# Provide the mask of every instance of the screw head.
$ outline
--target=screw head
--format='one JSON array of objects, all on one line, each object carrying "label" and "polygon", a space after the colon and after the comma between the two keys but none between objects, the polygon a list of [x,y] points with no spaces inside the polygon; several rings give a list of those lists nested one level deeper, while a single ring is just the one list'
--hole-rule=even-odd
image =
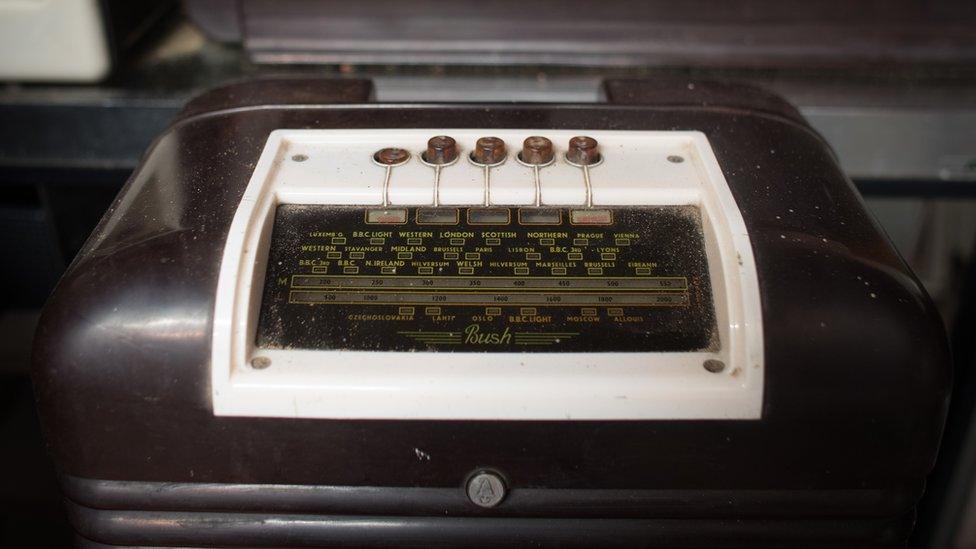
[{"label": "screw head", "polygon": [[433,137],[428,140],[426,151],[423,154],[423,160],[429,164],[440,165],[450,164],[456,160],[459,154],[457,144],[455,139],[448,136],[442,135]]},{"label": "screw head", "polygon": [[373,157],[374,161],[382,165],[398,165],[404,163],[409,159],[410,155],[409,151],[401,148],[393,147],[382,149],[376,152]]},{"label": "screw head", "polygon": [[530,165],[544,165],[549,163],[553,160],[554,154],[553,144],[550,139],[540,136],[530,136],[524,140],[522,150],[519,156],[521,161]]},{"label": "screw head", "polygon": [[271,364],[270,358],[259,356],[260,357],[255,357],[251,360],[251,364],[252,368],[260,370],[268,368]]},{"label": "screw head", "polygon": [[714,373],[718,373],[723,372],[726,366],[725,363],[719,360],[715,359],[709,359],[704,361],[703,366],[708,372]]},{"label": "screw head", "polygon": [[587,136],[577,136],[570,139],[566,157],[567,161],[573,164],[581,166],[587,166],[596,164],[600,162],[601,156],[597,140]]},{"label": "screw head", "polygon": [[472,476],[467,483],[466,490],[469,499],[476,505],[483,508],[491,508],[496,506],[502,502],[506,495],[506,488],[504,482],[499,475],[488,471],[482,471]]},{"label": "screw head", "polygon": [[481,165],[494,165],[499,163],[504,160],[507,153],[505,142],[501,139],[497,137],[480,137],[477,141],[474,149],[471,154],[472,161]]}]

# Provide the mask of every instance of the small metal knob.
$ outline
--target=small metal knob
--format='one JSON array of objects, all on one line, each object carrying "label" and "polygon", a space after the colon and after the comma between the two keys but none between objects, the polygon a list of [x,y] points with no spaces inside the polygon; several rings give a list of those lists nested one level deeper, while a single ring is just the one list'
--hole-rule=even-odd
[{"label": "small metal knob", "polygon": [[455,161],[459,154],[457,144],[455,139],[451,137],[442,135],[430,138],[427,144],[427,148],[423,155],[423,160],[429,164],[438,165],[444,165],[449,164]]},{"label": "small metal knob", "polygon": [[392,147],[382,149],[376,152],[373,156],[374,161],[379,164],[389,166],[401,164],[409,160],[410,154],[406,149]]},{"label": "small metal knob", "polygon": [[570,163],[579,166],[588,166],[600,163],[601,157],[597,140],[587,136],[577,136],[570,139],[568,149],[566,155],[566,160]]},{"label": "small metal knob", "polygon": [[472,161],[481,165],[494,165],[503,161],[507,153],[505,143],[502,139],[495,137],[480,137],[477,141],[474,149],[471,154]]},{"label": "small metal knob", "polygon": [[532,136],[524,139],[522,151],[519,156],[521,161],[526,164],[533,165],[544,165],[548,164],[553,160],[554,154],[553,144],[550,139],[540,136]]},{"label": "small metal knob", "polygon": [[467,483],[466,490],[469,499],[476,505],[483,508],[491,508],[497,506],[505,499],[507,490],[504,481],[498,474],[488,471],[481,471],[472,476]]}]

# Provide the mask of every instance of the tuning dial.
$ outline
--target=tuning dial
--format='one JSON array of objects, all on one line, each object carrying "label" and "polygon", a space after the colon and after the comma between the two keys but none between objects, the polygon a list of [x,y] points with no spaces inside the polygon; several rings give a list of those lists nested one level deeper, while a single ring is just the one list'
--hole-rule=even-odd
[{"label": "tuning dial", "polygon": [[505,159],[507,153],[505,143],[502,139],[495,137],[483,137],[478,139],[474,148],[471,154],[471,161],[477,164],[488,166],[499,164]]},{"label": "tuning dial", "polygon": [[566,160],[570,163],[579,166],[589,166],[597,164],[602,160],[597,140],[587,136],[577,136],[570,139],[568,149],[566,155]]},{"label": "tuning dial", "polygon": [[532,136],[524,139],[522,150],[519,155],[519,159],[524,163],[530,165],[547,165],[553,160],[554,154],[553,144],[550,139],[540,136]]},{"label": "tuning dial", "polygon": [[451,137],[442,135],[428,139],[427,148],[423,155],[424,162],[435,165],[445,165],[453,163],[458,157],[459,153],[456,140]]}]

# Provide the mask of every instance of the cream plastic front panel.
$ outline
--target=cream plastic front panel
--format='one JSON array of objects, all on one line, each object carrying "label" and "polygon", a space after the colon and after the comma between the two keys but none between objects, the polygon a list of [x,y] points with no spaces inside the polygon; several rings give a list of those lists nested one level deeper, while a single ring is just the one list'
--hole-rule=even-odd
[{"label": "cream plastic front panel", "polygon": [[[216,415],[327,418],[553,420],[752,419],[761,418],[764,372],[761,313],[755,266],[748,235],[737,206],[705,136],[697,132],[444,129],[411,130],[277,130],[270,135],[233,220],[222,259],[214,319],[212,365],[212,403]],[[442,207],[484,205],[486,193],[491,206],[534,207],[537,186],[542,207],[586,208],[588,190],[583,169],[565,162],[565,144],[576,134],[598,139],[604,161],[588,170],[592,207],[693,206],[699,208],[714,309],[717,345],[690,352],[398,352],[342,349],[262,349],[255,343],[273,222],[277,207],[285,204],[390,207],[438,204]],[[419,160],[429,138],[444,133],[456,138],[461,150],[461,160],[440,170],[435,199],[436,171]],[[513,157],[526,136],[543,135],[555,143],[556,161],[537,171]],[[507,160],[489,171],[466,160],[477,138],[488,135],[503,138],[510,148]],[[385,147],[401,147],[413,153],[406,163],[389,169],[375,163],[372,154]]]}]

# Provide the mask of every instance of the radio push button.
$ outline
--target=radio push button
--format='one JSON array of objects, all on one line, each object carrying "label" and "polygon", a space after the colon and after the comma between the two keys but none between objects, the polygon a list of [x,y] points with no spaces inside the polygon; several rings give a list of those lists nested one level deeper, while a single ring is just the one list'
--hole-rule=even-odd
[{"label": "radio push button", "polygon": [[501,138],[488,136],[479,138],[476,143],[474,149],[469,156],[469,160],[476,166],[481,167],[484,171],[484,180],[483,205],[487,208],[491,203],[491,195],[490,184],[491,168],[503,164],[507,156],[507,152],[505,143]]},{"label": "radio push button", "polygon": [[459,155],[458,147],[455,139],[449,136],[443,135],[433,137],[428,140],[426,151],[421,156],[422,160],[428,164],[438,166],[444,166],[449,165],[456,161]]},{"label": "radio push button", "polygon": [[542,167],[552,163],[554,156],[554,150],[552,141],[547,138],[540,136],[530,136],[524,140],[522,149],[518,156],[519,160],[525,165]]},{"label": "radio push button", "polygon": [[577,136],[570,139],[566,157],[567,162],[576,166],[592,166],[600,163],[602,160],[597,140],[587,136]]},{"label": "radio push button", "polygon": [[589,169],[602,163],[603,158],[599,150],[599,145],[596,139],[586,136],[576,136],[570,139],[567,152],[565,156],[566,162],[571,165],[582,169],[585,188],[585,203],[587,208],[593,207],[593,197],[592,186]]},{"label": "radio push button", "polygon": [[482,137],[478,139],[470,156],[472,162],[480,166],[492,166],[500,164],[505,160],[507,153],[505,142],[499,137]]},{"label": "radio push button", "polygon": [[552,141],[547,138],[540,136],[530,136],[523,141],[523,146],[521,151],[517,157],[520,163],[529,167],[533,168],[533,172],[535,191],[534,205],[537,207],[542,205],[541,188],[540,169],[551,164],[554,160],[554,150]]},{"label": "radio push button", "polygon": [[456,162],[459,156],[459,150],[456,140],[449,136],[442,135],[433,137],[428,140],[426,151],[421,154],[421,161],[425,164],[434,168],[433,206],[440,206],[440,189],[441,169],[450,165]]}]

